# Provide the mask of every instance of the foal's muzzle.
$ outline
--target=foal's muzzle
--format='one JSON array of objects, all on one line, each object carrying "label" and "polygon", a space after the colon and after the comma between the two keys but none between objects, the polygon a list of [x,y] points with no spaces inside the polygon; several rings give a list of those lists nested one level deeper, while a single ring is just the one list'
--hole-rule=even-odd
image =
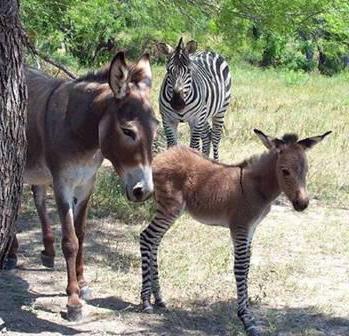
[{"label": "foal's muzzle", "polygon": [[295,210],[300,212],[305,210],[308,207],[309,203],[309,199],[307,198],[305,199],[297,199],[292,202],[293,206]]}]

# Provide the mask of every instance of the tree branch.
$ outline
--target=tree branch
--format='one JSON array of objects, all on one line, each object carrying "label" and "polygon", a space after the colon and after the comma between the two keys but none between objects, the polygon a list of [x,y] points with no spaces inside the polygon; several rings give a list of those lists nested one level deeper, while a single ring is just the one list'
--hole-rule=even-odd
[{"label": "tree branch", "polygon": [[36,49],[26,36],[25,39],[25,44],[28,49],[35,55],[36,55],[42,59],[46,62],[54,66],[62,71],[72,79],[76,79],[77,77],[75,74],[70,71],[64,66],[52,60],[47,56],[42,53]]}]

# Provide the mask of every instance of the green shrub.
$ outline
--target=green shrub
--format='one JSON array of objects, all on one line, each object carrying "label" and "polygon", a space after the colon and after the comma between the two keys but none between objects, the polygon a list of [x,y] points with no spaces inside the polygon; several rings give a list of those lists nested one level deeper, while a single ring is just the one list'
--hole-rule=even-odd
[{"label": "green shrub", "polygon": [[129,224],[138,223],[141,221],[150,221],[153,214],[153,201],[151,199],[143,203],[134,203],[130,202],[126,199],[120,179],[115,173],[113,169],[106,167],[102,167],[98,173],[96,186],[91,201],[91,214],[97,217],[112,216],[117,218]]}]

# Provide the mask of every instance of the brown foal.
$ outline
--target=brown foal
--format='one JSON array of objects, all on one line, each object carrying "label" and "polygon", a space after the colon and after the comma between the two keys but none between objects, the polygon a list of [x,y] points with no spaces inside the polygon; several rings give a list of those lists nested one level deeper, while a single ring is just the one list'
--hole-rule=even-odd
[{"label": "brown foal", "polygon": [[234,246],[234,270],[237,288],[238,315],[248,335],[260,335],[252,314],[248,306],[248,300],[247,281],[250,261],[250,251],[252,238],[257,225],[269,212],[273,201],[283,192],[291,202],[295,210],[302,211],[307,208],[309,200],[306,188],[307,161],[305,152],[323,139],[329,132],[322,135],[304,139],[299,141],[295,134],[287,134],[280,139],[270,137],[258,130],[254,131],[269,151],[259,156],[255,156],[237,165],[226,165],[205,158],[197,152],[187,147],[174,147],[156,156],[153,162],[154,193],[156,202],[156,212],[151,224],[140,234],[140,246],[142,258],[142,274],[143,278],[141,296],[143,308],[146,312],[151,312],[153,308],[150,302],[152,293],[155,299],[155,305],[164,306],[165,304],[161,296],[158,272],[157,255],[158,247],[163,236],[176,219],[185,211],[200,222],[211,225],[221,225],[229,228]]},{"label": "brown foal", "polygon": [[[96,173],[104,158],[110,160],[115,170],[123,181],[128,199],[132,201],[142,201],[149,197],[153,191],[153,185],[151,164],[152,160],[152,145],[157,125],[150,102],[151,72],[148,54],[143,55],[137,64],[127,64],[123,52],[119,52],[108,67],[96,73],[92,73],[73,81],[67,81],[54,79],[34,69],[27,69],[27,81],[29,94],[27,135],[28,143],[27,160],[24,179],[26,183],[31,184],[35,202],[42,226],[44,249],[42,253],[42,260],[45,266],[53,267],[55,253],[54,238],[46,208],[46,187],[52,184],[62,227],[62,249],[66,261],[68,280],[67,292],[68,296],[68,319],[75,320],[82,316],[82,302],[80,298],[85,298],[89,293],[86,281],[84,277],[83,246],[86,219],[89,199],[95,183]],[[15,259],[16,241],[9,258]]]}]

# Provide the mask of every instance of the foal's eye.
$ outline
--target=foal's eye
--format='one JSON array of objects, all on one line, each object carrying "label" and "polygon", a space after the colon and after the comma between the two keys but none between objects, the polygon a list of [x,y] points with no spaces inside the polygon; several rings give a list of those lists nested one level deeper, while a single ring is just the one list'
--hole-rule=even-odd
[{"label": "foal's eye", "polygon": [[123,133],[127,136],[132,138],[134,141],[136,138],[136,134],[133,130],[126,128],[122,128]]},{"label": "foal's eye", "polygon": [[283,168],[282,171],[283,176],[285,176],[285,177],[290,175],[290,171],[287,169]]}]

